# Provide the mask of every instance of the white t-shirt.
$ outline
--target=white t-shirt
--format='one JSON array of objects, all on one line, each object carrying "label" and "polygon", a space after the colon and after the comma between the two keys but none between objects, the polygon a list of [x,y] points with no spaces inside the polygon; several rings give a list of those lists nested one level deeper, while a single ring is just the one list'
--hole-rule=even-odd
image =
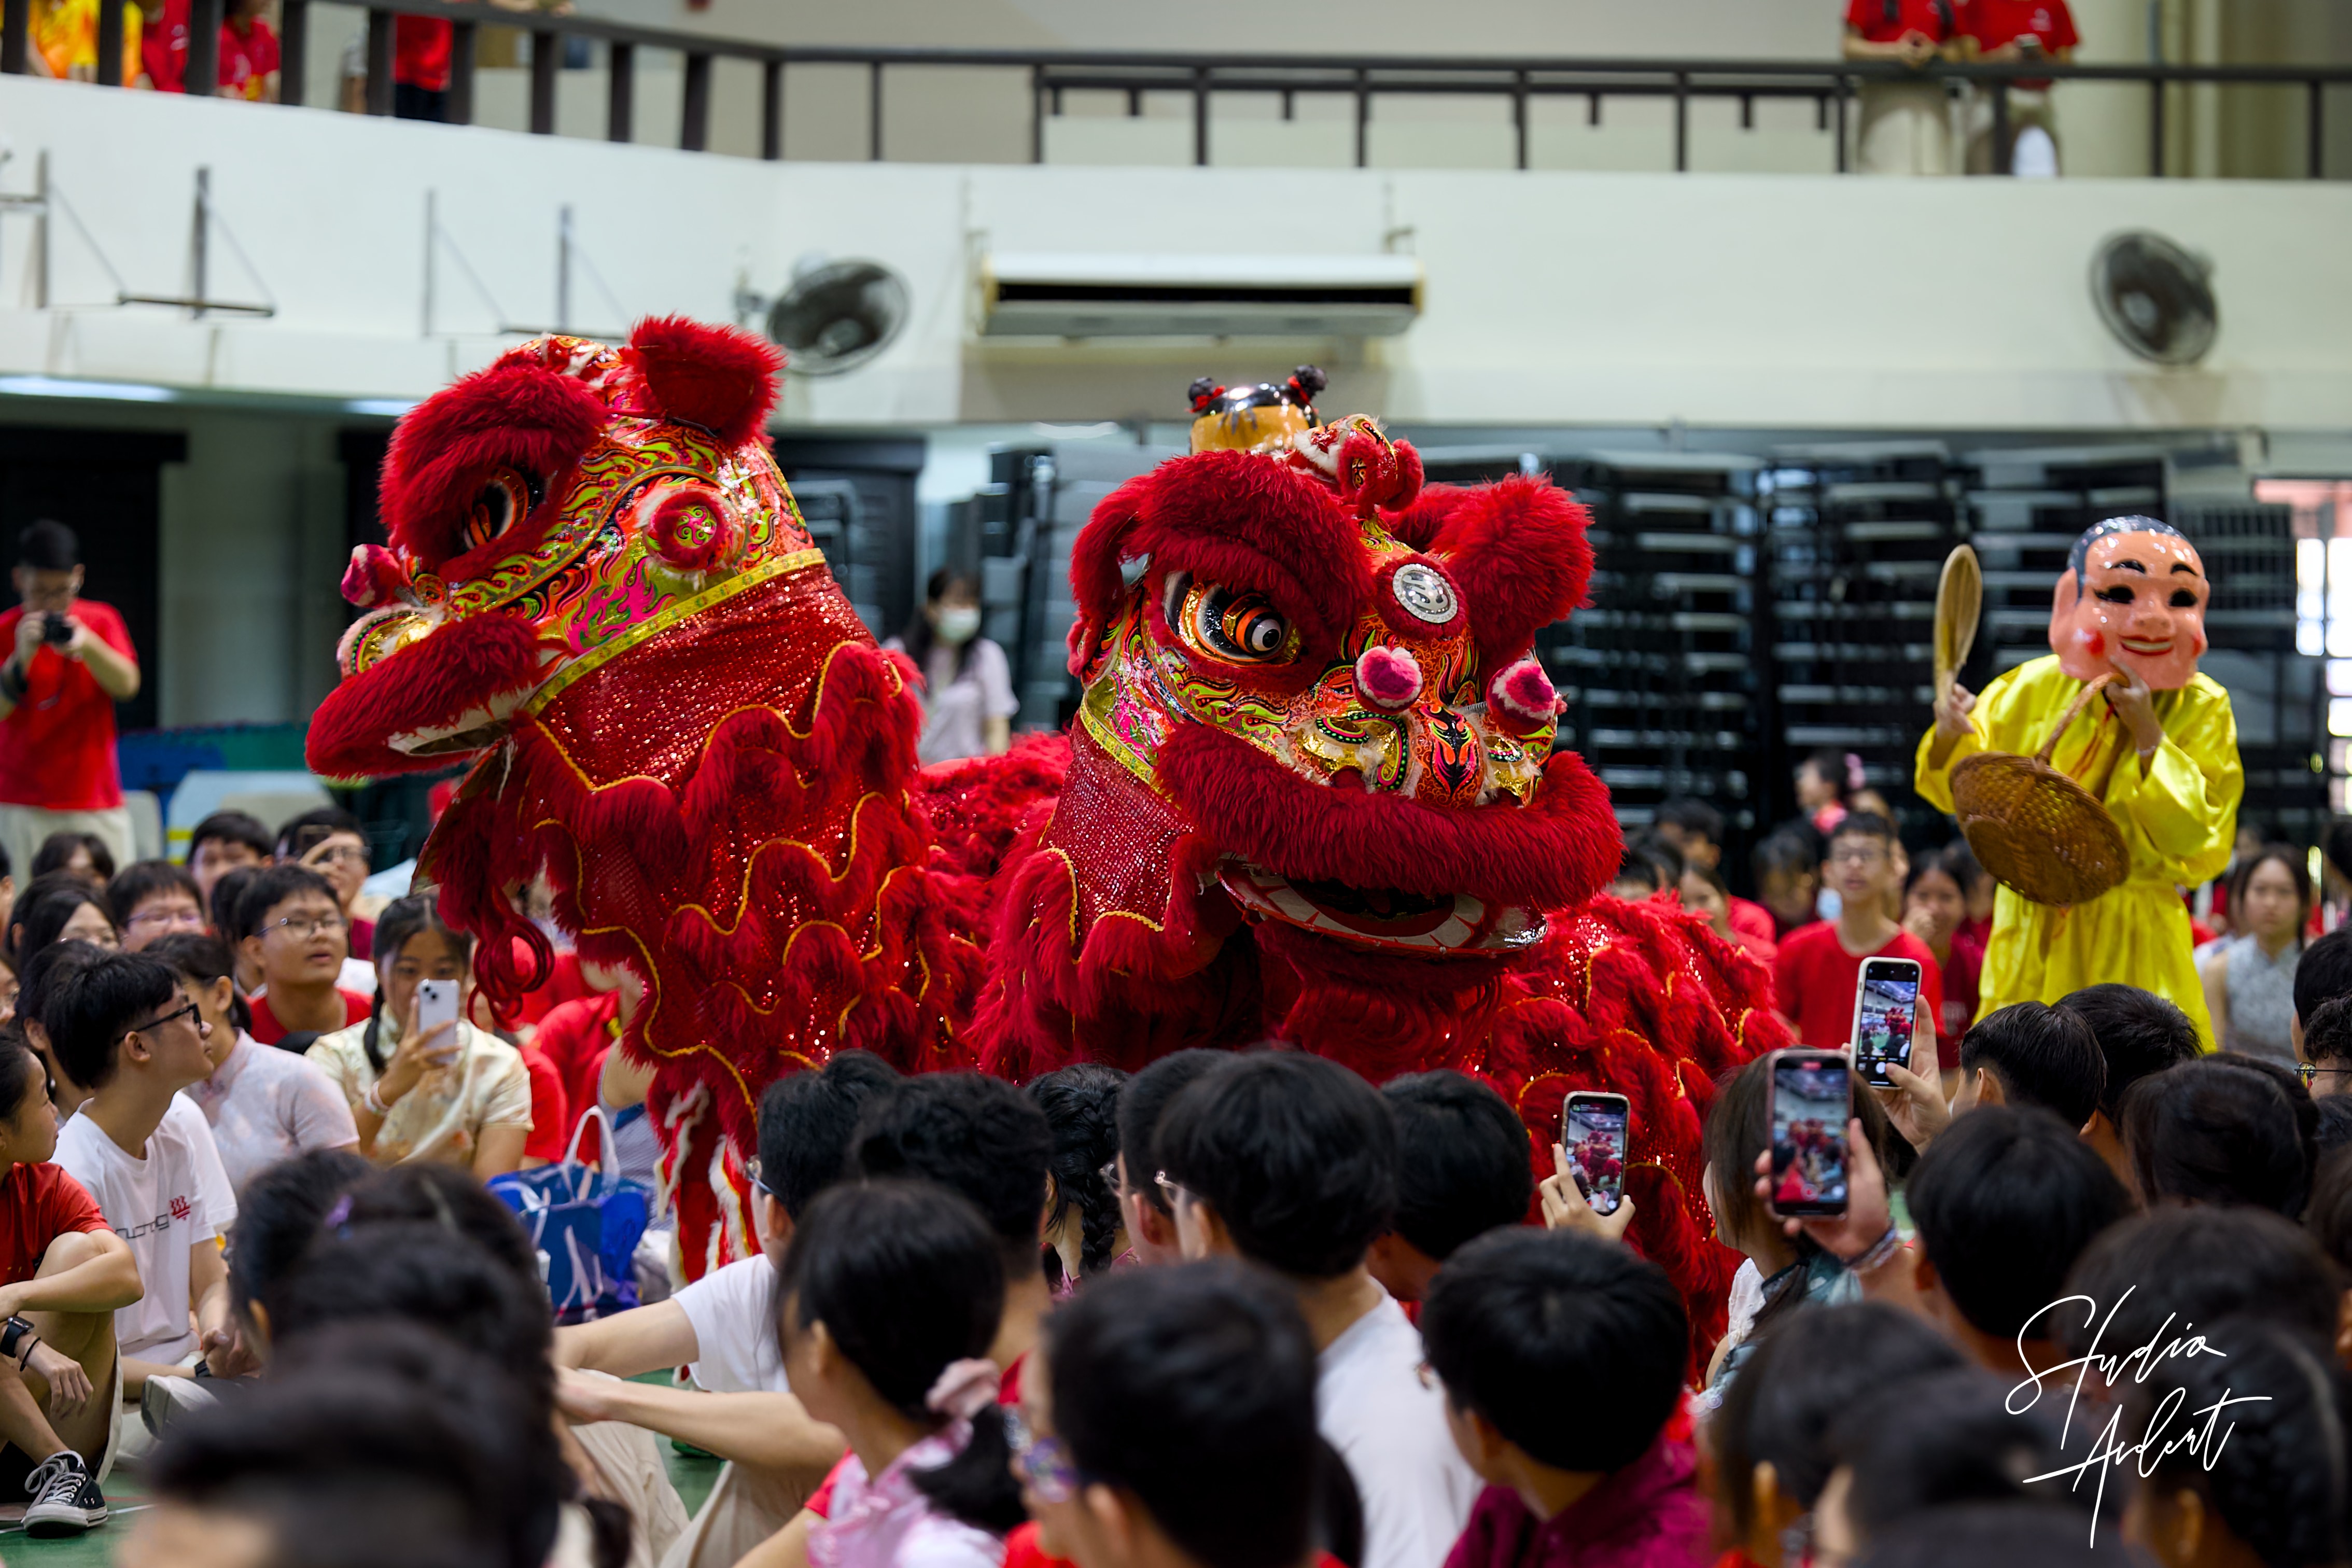
[{"label": "white t-shirt", "polygon": [[145,1290],[141,1301],[117,1310],[115,1326],[121,1354],[163,1363],[179,1362],[197,1348],[191,1315],[190,1250],[193,1246],[227,1234],[237,1214],[234,1194],[202,1111],[183,1095],[176,1096],[140,1158],[126,1152],[85,1113],[68,1119],[59,1131],[54,1161],[82,1184],[133,1253]]},{"label": "white t-shirt", "polygon": [[336,1082],[300,1055],[257,1044],[241,1032],[232,1051],[208,1079],[182,1092],[202,1110],[213,1133],[215,1145],[235,1189],[239,1191],[259,1171],[294,1155],[314,1150],[355,1147],[358,1140],[353,1114]]},{"label": "white t-shirt", "polygon": [[1347,1462],[1363,1505],[1365,1535],[1362,1568],[1441,1568],[1463,1530],[1483,1485],[1455,1448],[1445,1423],[1442,1387],[1423,1384],[1418,1372],[1424,1356],[1420,1333],[1394,1300],[1384,1297],[1379,1306],[1351,1325],[1319,1353],[1317,1395],[1318,1429]]},{"label": "white t-shirt", "polygon": [[775,1268],[765,1257],[756,1257],[733,1262],[680,1289],[672,1298],[685,1312],[697,1336],[698,1358],[690,1368],[696,1383],[705,1390],[720,1393],[791,1392],[781,1361],[772,1300],[776,1279]]}]

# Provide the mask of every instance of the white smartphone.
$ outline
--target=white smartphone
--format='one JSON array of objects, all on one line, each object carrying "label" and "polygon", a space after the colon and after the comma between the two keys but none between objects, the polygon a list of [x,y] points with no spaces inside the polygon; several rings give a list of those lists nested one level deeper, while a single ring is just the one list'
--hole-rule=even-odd
[{"label": "white smartphone", "polygon": [[1873,1087],[1892,1088],[1893,1082],[1886,1070],[1889,1064],[1908,1066],[1916,1021],[1922,974],[1921,965],[1914,960],[1874,957],[1864,961],[1858,976],[1851,1036],[1853,1067]]},{"label": "white smartphone", "polygon": [[[453,1023],[457,1019],[460,983],[455,980],[428,980],[418,982],[414,1006],[414,1027],[419,1038],[444,1024]],[[456,1054],[459,1043],[452,1037],[445,1046],[436,1048],[436,1055],[446,1060]]]}]

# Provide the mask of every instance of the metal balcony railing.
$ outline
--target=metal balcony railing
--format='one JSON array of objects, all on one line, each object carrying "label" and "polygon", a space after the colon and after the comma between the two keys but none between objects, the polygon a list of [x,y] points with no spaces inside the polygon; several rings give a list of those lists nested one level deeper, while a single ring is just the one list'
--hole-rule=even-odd
[{"label": "metal balcony railing", "polygon": [[[474,120],[475,41],[481,27],[503,27],[531,35],[530,131],[553,134],[564,41],[573,37],[604,43],[608,58],[607,138],[635,142],[635,66],[639,49],[676,50],[686,62],[677,147],[705,152],[709,141],[712,61],[724,58],[761,67],[761,155],[782,158],[787,66],[863,67],[868,74],[867,157],[883,161],[885,85],[934,68],[1000,69],[1026,85],[1032,162],[1045,162],[1046,124],[1070,90],[1123,91],[1136,114],[1145,93],[1181,92],[1192,97],[1193,162],[1210,164],[1210,102],[1218,93],[1278,95],[1286,119],[1301,95],[1330,95],[1353,100],[1355,164],[1365,165],[1374,99],[1412,95],[1504,99],[1511,106],[1517,167],[1528,167],[1528,104],[1536,98],[1585,98],[1593,124],[1609,98],[1671,99],[1675,171],[1689,169],[1689,105],[1694,99],[1737,100],[1747,129],[1758,99],[1811,100],[1821,130],[1836,129],[1836,168],[1851,168],[1847,123],[1856,91],[1867,82],[1923,79],[1981,86],[1991,98],[1994,155],[2007,173],[2009,96],[2017,84],[2047,80],[2136,84],[2147,89],[2148,175],[2165,176],[2168,91],[2189,86],[2268,86],[2304,93],[2306,178],[2323,178],[2326,89],[2352,83],[2352,67],[2060,63],[2050,61],[1935,63],[1916,69],[1893,61],[1805,61],[1685,58],[1430,58],[778,45],[473,3],[376,0],[367,4],[365,106],[372,114],[392,113],[394,17],[404,15],[448,21],[455,30],[446,119],[462,124]],[[311,7],[329,0],[281,0],[281,100],[301,103]],[[185,80],[214,80],[222,0],[192,0]],[[0,0],[0,74],[28,70],[31,0]],[[122,83],[121,7],[100,5],[97,80]]]}]

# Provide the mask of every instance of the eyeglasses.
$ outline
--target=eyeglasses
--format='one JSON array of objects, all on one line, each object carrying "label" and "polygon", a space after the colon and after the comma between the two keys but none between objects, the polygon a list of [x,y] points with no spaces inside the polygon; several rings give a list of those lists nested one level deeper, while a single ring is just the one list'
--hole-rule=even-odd
[{"label": "eyeglasses", "polygon": [[1842,845],[1832,849],[1825,858],[1828,862],[1834,864],[1842,863],[1860,865],[1872,865],[1884,862],[1887,858],[1885,850],[1874,846]]},{"label": "eyeglasses", "polygon": [[1065,1503],[1075,1498],[1085,1484],[1085,1476],[1072,1459],[1067,1445],[1058,1437],[1033,1436],[1024,1422],[1008,1413],[1008,1435],[1013,1451],[1012,1468],[1015,1476],[1028,1485],[1043,1502],[1050,1505]]},{"label": "eyeglasses", "polygon": [[1098,1169],[1097,1175],[1107,1188],[1115,1195],[1120,1195],[1123,1192],[1118,1160],[1115,1155],[1112,1160],[1106,1163]]},{"label": "eyeglasses", "polygon": [[124,923],[132,927],[159,927],[200,930],[206,924],[201,910],[191,909],[150,909],[132,913]]},{"label": "eyeglasses", "polygon": [[333,861],[348,861],[365,865],[371,859],[368,851],[360,846],[341,845],[313,850],[303,858],[305,863],[314,865]]},{"label": "eyeglasses", "polygon": [[1171,1210],[1197,1201],[1197,1196],[1181,1184],[1173,1181],[1164,1170],[1155,1173],[1155,1184],[1164,1194]]},{"label": "eyeglasses", "polygon": [[744,1161],[745,1172],[753,1186],[774,1201],[782,1201],[762,1178],[761,1163],[759,1158],[755,1156]]},{"label": "eyeglasses", "polygon": [[2318,1065],[2305,1062],[2296,1064],[2294,1069],[2302,1084],[2308,1089],[2315,1082],[2317,1076],[2323,1071],[2341,1071],[2345,1069],[2335,1068],[2324,1068]]},{"label": "eyeglasses", "polygon": [[342,914],[284,917],[266,924],[261,934],[266,935],[272,930],[282,930],[296,940],[308,941],[321,935],[344,930],[347,923]]},{"label": "eyeglasses", "polygon": [[142,1025],[136,1026],[125,1033],[152,1033],[183,1018],[190,1020],[192,1026],[201,1029],[203,1020],[197,1005],[192,1001],[180,1007]]}]

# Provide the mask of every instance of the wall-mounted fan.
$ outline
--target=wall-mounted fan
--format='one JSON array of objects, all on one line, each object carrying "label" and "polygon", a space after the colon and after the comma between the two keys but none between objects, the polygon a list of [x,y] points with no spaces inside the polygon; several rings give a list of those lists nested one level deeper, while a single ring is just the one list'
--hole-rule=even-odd
[{"label": "wall-mounted fan", "polygon": [[896,271],[879,263],[866,260],[804,261],[786,290],[766,305],[766,335],[787,351],[789,373],[807,376],[833,375],[854,370],[879,355],[901,331],[910,312],[911,296],[907,283]]},{"label": "wall-mounted fan", "polygon": [[2218,305],[2210,285],[2211,263],[2158,234],[2143,229],[2112,235],[2099,246],[2091,268],[2092,294],[2102,319],[2117,339],[2135,354],[2159,364],[2193,365],[2209,352],[2218,332]]}]

